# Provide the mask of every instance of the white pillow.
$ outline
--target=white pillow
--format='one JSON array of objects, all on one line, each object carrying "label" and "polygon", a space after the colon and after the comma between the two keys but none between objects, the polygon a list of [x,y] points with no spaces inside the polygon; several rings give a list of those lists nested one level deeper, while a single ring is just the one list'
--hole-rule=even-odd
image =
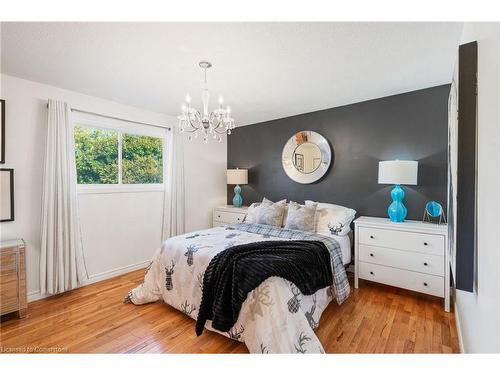
[{"label": "white pillow", "polygon": [[264,198],[257,212],[257,223],[260,224],[270,225],[280,227],[282,226],[283,220],[286,204],[286,198],[280,201],[275,203],[265,198]]},{"label": "white pillow", "polygon": [[253,203],[248,207],[247,212],[247,214],[244,220],[245,223],[257,223],[257,214],[259,209],[261,205],[261,202],[255,202],[257,203]]},{"label": "white pillow", "polygon": [[[315,233],[326,234],[335,234],[339,236],[347,235],[350,230],[350,224],[355,217],[356,211],[352,209],[343,206],[332,204],[319,202],[316,210],[315,229]],[[310,200],[306,200],[304,204],[309,205],[316,203],[318,203]],[[336,233],[331,231],[330,227],[337,229]]]},{"label": "white pillow", "polygon": [[313,203],[309,205],[301,205],[295,202],[291,202],[288,206],[288,211],[286,224],[284,224],[285,228],[289,229],[306,231],[310,232],[314,232],[315,228],[315,223],[317,203]]},{"label": "white pillow", "polygon": [[285,227],[286,227],[286,226],[288,215],[289,204],[287,204],[289,203],[285,204],[285,208],[284,213],[282,226]]}]

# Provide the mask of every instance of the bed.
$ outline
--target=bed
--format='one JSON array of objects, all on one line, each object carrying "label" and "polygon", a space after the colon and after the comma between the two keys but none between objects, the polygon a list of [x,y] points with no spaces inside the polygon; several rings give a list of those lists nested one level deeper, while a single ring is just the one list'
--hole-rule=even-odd
[{"label": "bed", "polygon": [[[350,242],[348,236],[329,236],[259,224],[247,224],[243,223],[193,232],[168,239],[155,254],[147,270],[142,284],[129,292],[126,301],[139,305],[161,300],[196,320],[202,294],[204,272],[213,257],[220,252],[233,246],[254,242],[276,240],[311,240],[323,242],[330,254],[333,277],[333,285],[319,290],[311,295],[302,295],[295,285],[284,279],[277,277],[270,277],[249,293],[241,308],[236,324],[227,332],[218,332],[232,339],[244,342],[251,353],[324,353],[323,346],[313,331],[317,328],[322,313],[332,299],[341,304],[349,295],[350,289],[345,270],[344,265],[350,258]],[[209,320],[204,327],[214,331]]]}]

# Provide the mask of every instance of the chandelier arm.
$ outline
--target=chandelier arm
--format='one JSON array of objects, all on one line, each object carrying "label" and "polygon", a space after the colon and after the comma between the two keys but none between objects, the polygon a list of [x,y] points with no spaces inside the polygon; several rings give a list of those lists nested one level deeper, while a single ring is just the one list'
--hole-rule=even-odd
[{"label": "chandelier arm", "polygon": [[[216,130],[219,126],[220,125],[220,121],[217,118],[217,117],[213,111],[212,111],[209,116],[209,119],[212,126],[212,130]],[[218,121],[217,123],[215,122],[216,120]]]},{"label": "chandelier arm", "polygon": [[227,134],[227,130],[221,130],[221,131],[214,129],[214,132],[218,134]]},{"label": "chandelier arm", "polygon": [[[189,124],[187,128],[185,126],[184,131],[185,132],[195,132],[199,130],[199,127],[194,126],[189,120]],[[190,130],[191,129],[193,130]]]},{"label": "chandelier arm", "polygon": [[[226,121],[224,120],[223,115],[219,117],[217,117],[214,113],[214,118],[217,119],[217,125],[212,127],[214,130],[225,125],[226,125]],[[226,131],[225,129],[224,131]],[[220,132],[219,134],[221,134]]]},{"label": "chandelier arm", "polygon": [[[225,121],[219,120],[217,127],[214,127],[214,132],[218,134],[227,134],[227,132],[231,129],[227,123]],[[218,130],[218,128],[223,128],[220,130]]]},{"label": "chandelier arm", "polygon": [[187,119],[189,126],[196,130],[194,130],[189,132],[194,132],[201,129],[201,117],[200,112],[196,110],[195,116],[196,120],[196,121],[199,125],[200,126],[195,126],[192,121],[191,118],[190,113],[188,113]]},{"label": "chandelier arm", "polygon": [[219,134],[222,134],[219,132],[217,132],[217,129],[221,127],[223,123],[223,121],[221,119],[217,118],[218,117],[214,115],[214,117],[217,121],[217,124],[212,127],[214,131],[215,131]]}]

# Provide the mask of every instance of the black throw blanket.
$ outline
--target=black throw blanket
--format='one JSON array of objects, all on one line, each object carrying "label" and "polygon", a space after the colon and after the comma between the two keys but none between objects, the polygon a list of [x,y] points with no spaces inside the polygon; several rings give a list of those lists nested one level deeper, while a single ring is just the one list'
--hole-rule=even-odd
[{"label": "black throw blanket", "polygon": [[323,288],[332,285],[333,280],[329,250],[321,241],[294,240],[290,241],[269,241],[250,243],[231,247],[217,254],[210,262],[204,274],[202,298],[196,324],[196,335],[201,335],[207,320],[212,320],[212,327],[223,332],[229,331],[237,321],[242,304],[247,299],[247,294],[257,287],[268,278],[274,276],[281,277],[294,283],[304,295],[310,295]]}]

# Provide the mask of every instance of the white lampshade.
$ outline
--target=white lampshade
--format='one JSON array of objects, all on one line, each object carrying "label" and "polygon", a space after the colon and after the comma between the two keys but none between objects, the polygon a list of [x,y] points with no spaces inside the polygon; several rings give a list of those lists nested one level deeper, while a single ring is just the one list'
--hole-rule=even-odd
[{"label": "white lampshade", "polygon": [[230,185],[236,185],[247,184],[248,182],[248,170],[246,169],[228,169],[227,172],[227,184]]},{"label": "white lampshade", "polygon": [[379,161],[378,182],[380,184],[394,184],[413,185],[417,185],[418,165],[418,161],[411,161],[396,160],[392,161]]}]

